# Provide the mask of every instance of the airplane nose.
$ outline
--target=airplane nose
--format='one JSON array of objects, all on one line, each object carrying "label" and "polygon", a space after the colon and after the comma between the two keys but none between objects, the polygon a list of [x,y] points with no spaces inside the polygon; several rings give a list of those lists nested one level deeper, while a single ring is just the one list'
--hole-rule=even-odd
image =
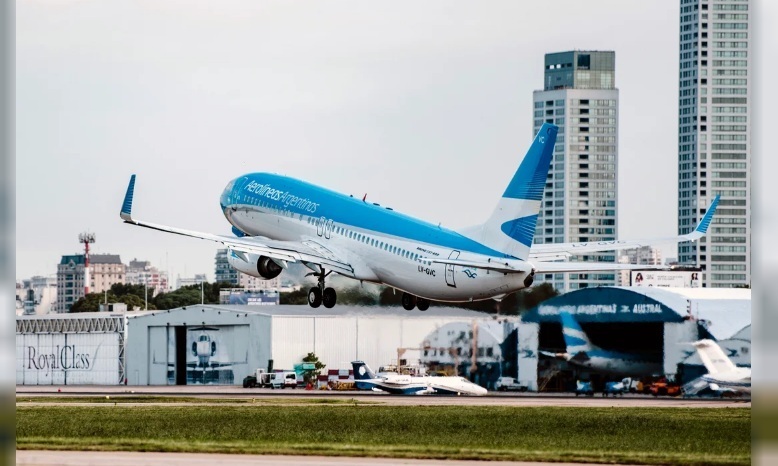
[{"label": "airplane nose", "polygon": [[220,205],[222,210],[232,203],[231,200],[233,188],[236,180],[231,180],[227,185],[221,195],[220,200]]}]

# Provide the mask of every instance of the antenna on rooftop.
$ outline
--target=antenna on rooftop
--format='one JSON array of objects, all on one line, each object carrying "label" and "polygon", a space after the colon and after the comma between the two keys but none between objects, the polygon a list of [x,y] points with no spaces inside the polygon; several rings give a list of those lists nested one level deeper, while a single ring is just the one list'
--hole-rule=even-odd
[{"label": "antenna on rooftop", "polygon": [[89,245],[95,242],[95,233],[84,232],[84,233],[79,234],[79,242],[84,245],[85,251],[84,280],[84,295],[86,296],[89,292],[89,286],[91,281],[90,277],[90,273],[89,250]]}]

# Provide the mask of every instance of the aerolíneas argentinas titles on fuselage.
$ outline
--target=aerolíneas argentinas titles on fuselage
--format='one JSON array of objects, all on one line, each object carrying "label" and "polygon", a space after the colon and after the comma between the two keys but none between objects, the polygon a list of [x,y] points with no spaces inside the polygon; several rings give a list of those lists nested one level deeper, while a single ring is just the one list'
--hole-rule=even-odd
[{"label": "aerol\u00edneas argentinas titles on fuselage", "polygon": [[643,246],[655,243],[693,241],[705,235],[718,201],[717,196],[695,230],[686,235],[648,240],[617,240],[594,243],[532,244],[558,129],[553,124],[543,124],[490,217],[483,224],[460,231],[455,231],[402,214],[390,209],[288,177],[265,173],[246,174],[230,181],[221,196],[221,207],[236,237],[209,234],[140,221],[131,216],[136,175],[131,177],[120,215],[126,223],[172,233],[219,242],[230,250],[228,257],[233,268],[253,276],[268,279],[278,276],[289,262],[299,262],[311,269],[319,284],[309,290],[309,305],[331,307],[336,303],[335,289],[325,286],[325,279],[332,272],[357,280],[387,285],[403,292],[402,299],[404,308],[426,310],[431,300],[449,302],[498,299],[531,285],[535,274],[647,268],[643,265],[589,262],[564,262],[559,260],[578,254]]}]

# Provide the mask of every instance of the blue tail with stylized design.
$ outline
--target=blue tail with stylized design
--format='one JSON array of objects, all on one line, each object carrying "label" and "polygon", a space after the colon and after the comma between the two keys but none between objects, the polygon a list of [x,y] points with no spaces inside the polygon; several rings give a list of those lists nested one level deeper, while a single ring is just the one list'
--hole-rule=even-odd
[{"label": "blue tail with stylized design", "polygon": [[558,127],[545,122],[538,132],[520,165],[503,194],[490,218],[482,225],[469,229],[462,233],[491,248],[499,251],[510,257],[526,260],[534,237],[538,215],[554,150]]},{"label": "blue tail with stylized design", "polygon": [[362,361],[353,361],[352,365],[354,376],[355,381],[362,380],[374,379],[377,377],[375,375],[366,363]]},{"label": "blue tail with stylized design", "polygon": [[561,310],[560,315],[564,340],[567,348],[567,352],[572,355],[582,352],[587,352],[596,348],[592,345],[588,337],[574,317],[567,312]]}]

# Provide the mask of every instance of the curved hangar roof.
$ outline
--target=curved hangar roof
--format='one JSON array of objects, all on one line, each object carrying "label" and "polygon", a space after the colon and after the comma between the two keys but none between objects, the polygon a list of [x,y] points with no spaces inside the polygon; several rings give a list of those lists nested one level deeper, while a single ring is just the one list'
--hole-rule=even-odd
[{"label": "curved hangar roof", "polygon": [[751,323],[751,289],[717,288],[613,287],[597,287],[577,290],[552,298],[522,315],[522,322],[558,322],[559,312],[563,310],[575,315],[582,322],[680,322],[691,317],[708,322],[707,329],[716,339],[728,338]]}]

